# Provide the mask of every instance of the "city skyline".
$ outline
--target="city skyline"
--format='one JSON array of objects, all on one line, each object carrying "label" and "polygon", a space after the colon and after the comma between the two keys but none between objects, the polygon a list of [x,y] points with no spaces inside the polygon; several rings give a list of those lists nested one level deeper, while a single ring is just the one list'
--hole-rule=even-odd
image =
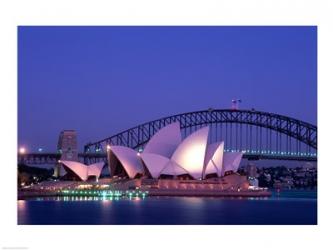
[{"label": "city skyline", "polygon": [[254,109],[290,116],[317,125],[317,27],[217,27],[19,27],[18,32],[19,37],[18,130],[18,143],[33,151],[40,147],[48,151],[55,151],[59,132],[64,129],[74,129],[78,131],[78,139],[79,151],[86,142],[98,140],[139,124],[165,116],[210,108],[230,108],[232,99],[237,98],[241,99],[240,109]]}]

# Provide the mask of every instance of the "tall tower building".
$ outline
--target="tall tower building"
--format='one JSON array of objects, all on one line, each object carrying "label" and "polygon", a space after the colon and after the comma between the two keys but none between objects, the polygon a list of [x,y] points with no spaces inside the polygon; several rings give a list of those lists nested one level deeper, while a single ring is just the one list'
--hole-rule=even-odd
[{"label": "tall tower building", "polygon": [[61,152],[61,160],[76,161],[78,161],[78,156],[77,139],[77,135],[75,130],[65,130],[60,133],[58,143],[57,149],[60,154]]},{"label": "tall tower building", "polygon": [[257,167],[253,164],[248,164],[246,167],[246,172],[248,177],[256,178],[257,176]]},{"label": "tall tower building", "polygon": [[[57,150],[61,155],[61,160],[74,161],[78,161],[78,156],[77,139],[77,135],[75,130],[64,130],[60,133],[58,141]],[[57,177],[61,176],[62,174],[60,171],[61,164],[58,163],[55,168],[54,175]]]},{"label": "tall tower building", "polygon": [[257,178],[258,176],[257,171],[257,167],[253,164],[251,163],[247,165],[246,170],[248,181],[249,181],[249,185],[253,187],[257,187],[259,186],[259,182]]}]

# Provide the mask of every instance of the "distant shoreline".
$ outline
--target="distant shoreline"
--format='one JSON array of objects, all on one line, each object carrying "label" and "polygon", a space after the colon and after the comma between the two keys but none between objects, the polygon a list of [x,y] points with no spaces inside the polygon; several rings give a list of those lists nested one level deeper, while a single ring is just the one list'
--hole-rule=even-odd
[{"label": "distant shoreline", "polygon": [[[174,190],[166,189],[152,189],[148,190],[149,194],[146,196],[165,196],[182,197],[186,196],[187,197],[270,197],[272,194],[272,192],[267,190],[250,190],[252,191],[247,190],[233,191],[227,190],[223,191],[209,190],[178,190],[172,189]],[[37,191],[18,191],[18,200],[22,200],[30,198],[43,197],[60,197],[65,196],[76,197],[83,196],[88,197],[86,196],[96,197],[101,195],[97,195],[85,194],[81,195],[63,194],[56,191],[41,192]]]}]

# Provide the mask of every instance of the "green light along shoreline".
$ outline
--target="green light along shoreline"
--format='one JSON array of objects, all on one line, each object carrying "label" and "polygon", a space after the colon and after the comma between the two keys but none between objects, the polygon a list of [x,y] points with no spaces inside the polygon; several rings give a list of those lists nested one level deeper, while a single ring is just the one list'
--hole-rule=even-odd
[{"label": "green light along shoreline", "polygon": [[118,190],[59,190],[56,195],[63,196],[78,196],[99,197],[143,197],[143,198],[149,195],[149,191],[133,190],[128,190],[124,191]]}]

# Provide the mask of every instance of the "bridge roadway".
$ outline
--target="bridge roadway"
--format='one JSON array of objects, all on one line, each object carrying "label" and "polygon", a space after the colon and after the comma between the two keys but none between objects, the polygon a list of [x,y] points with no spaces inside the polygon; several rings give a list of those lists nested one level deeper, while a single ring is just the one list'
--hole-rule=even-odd
[{"label": "bridge roadway", "polygon": [[[282,153],[278,154],[266,154],[248,153],[244,153],[243,158],[250,160],[283,160],[302,161],[306,161],[313,162],[317,161],[317,156],[313,154],[306,155],[306,153],[298,154],[293,153],[291,154]],[[61,153],[27,153],[25,154],[18,154],[18,163],[22,163],[34,165],[51,164],[56,164],[61,157]],[[107,159],[106,153],[79,153],[78,156],[80,162],[84,163],[89,164],[101,161],[101,160],[106,162],[106,157]]]}]

